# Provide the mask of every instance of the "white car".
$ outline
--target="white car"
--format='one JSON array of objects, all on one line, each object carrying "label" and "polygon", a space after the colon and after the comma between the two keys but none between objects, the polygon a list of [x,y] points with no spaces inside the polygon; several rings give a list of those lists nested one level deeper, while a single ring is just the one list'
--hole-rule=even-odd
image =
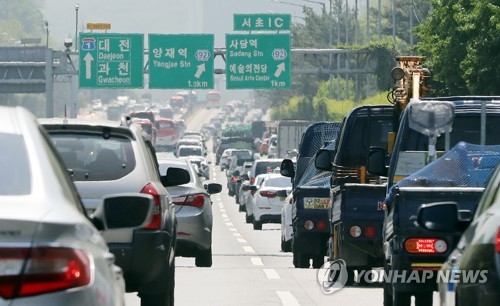
[{"label": "white car", "polygon": [[262,223],[281,223],[281,212],[288,192],[290,192],[292,188],[292,183],[289,177],[285,177],[278,173],[271,173],[265,175],[260,185],[261,186],[249,186],[250,192],[255,191],[250,202],[252,207],[253,223],[253,228],[256,230],[262,230]]},{"label": "white car", "polygon": [[291,249],[293,237],[292,209],[293,207],[293,195],[294,194],[290,193],[285,200],[285,204],[283,206],[281,216],[281,250],[284,252],[291,252]]},{"label": "white car", "polygon": [[268,154],[267,152],[268,158],[276,158],[277,156],[277,135],[272,135],[270,138],[269,143]]}]

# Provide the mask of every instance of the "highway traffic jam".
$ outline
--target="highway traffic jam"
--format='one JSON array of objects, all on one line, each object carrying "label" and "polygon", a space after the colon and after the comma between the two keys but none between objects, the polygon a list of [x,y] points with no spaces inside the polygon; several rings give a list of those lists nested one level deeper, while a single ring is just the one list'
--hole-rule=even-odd
[{"label": "highway traffic jam", "polygon": [[[2,248],[3,300],[55,304],[149,305],[234,304],[244,297],[248,304],[321,305],[342,300],[360,304],[411,305],[451,304],[457,301],[497,301],[499,242],[497,193],[500,180],[498,135],[499,101],[492,98],[476,98],[465,103],[460,99],[411,101],[401,114],[398,130],[394,130],[393,105],[364,105],[351,110],[342,122],[310,122],[303,120],[272,121],[249,101],[211,102],[210,106],[190,104],[189,94],[178,93],[169,105],[140,104],[127,101],[104,106],[97,100],[92,106],[95,115],[109,119],[36,119],[23,108],[2,107],[2,143],[10,143],[2,157],[2,203],[17,202],[2,214],[2,239],[8,247]],[[470,126],[485,121],[486,130],[473,130]],[[191,294],[193,281],[199,294]],[[108,120],[118,113],[119,121]]]}]

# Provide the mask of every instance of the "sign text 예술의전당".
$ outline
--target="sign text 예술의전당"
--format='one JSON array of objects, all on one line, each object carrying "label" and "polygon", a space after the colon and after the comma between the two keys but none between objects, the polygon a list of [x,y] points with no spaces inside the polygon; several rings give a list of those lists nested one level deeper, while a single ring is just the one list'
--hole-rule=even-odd
[{"label": "sign text \uc608\uc220\uc758\uc804\ub2f9", "polygon": [[290,88],[291,82],[290,45],[290,34],[226,34],[226,88],[231,89],[246,89],[259,88],[263,89],[280,88]]},{"label": "sign text \uc608\uc220\uc758\uc804\ub2f9", "polygon": [[144,38],[142,34],[134,34],[80,33],[80,60],[79,79],[81,88],[143,88],[143,61]]},{"label": "sign text \uc608\uc220\uc758\uc804\ub2f9", "polygon": [[213,62],[214,36],[211,34],[149,34],[149,88],[170,89],[204,89],[213,88],[214,83],[213,70]]}]

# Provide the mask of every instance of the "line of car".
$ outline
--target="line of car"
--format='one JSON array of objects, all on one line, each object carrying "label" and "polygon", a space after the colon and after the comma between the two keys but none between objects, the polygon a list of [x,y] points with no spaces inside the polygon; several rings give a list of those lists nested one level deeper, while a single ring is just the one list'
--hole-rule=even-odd
[{"label": "line of car", "polygon": [[212,219],[210,195],[221,191],[221,184],[203,184],[196,167],[190,161],[158,158],[151,140],[143,131],[140,125],[128,119],[120,122],[68,119],[37,119],[23,107],[0,107],[0,117],[3,123],[0,129],[0,139],[4,145],[0,159],[0,202],[4,208],[0,214],[0,264],[4,267],[0,273],[0,297],[9,303],[25,303],[47,305],[124,305],[124,292],[138,292],[142,306],[153,305],[165,306],[174,304],[175,273],[175,256],[195,256],[197,266],[211,267],[211,233]]}]

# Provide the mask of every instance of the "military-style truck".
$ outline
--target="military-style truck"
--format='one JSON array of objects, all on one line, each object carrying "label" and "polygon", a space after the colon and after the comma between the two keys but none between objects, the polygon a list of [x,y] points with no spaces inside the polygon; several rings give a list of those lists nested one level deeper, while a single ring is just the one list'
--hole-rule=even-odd
[{"label": "military-style truck", "polygon": [[[436,272],[431,277],[423,278],[425,271],[437,271],[454,248],[464,229],[458,229],[453,233],[442,233],[418,226],[417,221],[418,210],[425,204],[433,202],[456,202],[459,209],[474,213],[488,176],[483,173],[483,180],[472,180],[477,172],[491,172],[493,167],[498,163],[498,153],[487,146],[500,145],[500,135],[496,129],[500,124],[500,97],[476,97],[472,96],[456,97],[420,98],[427,88],[421,78],[430,75],[421,65],[424,57],[399,57],[400,67],[394,68],[392,76],[399,83],[394,90],[395,104],[401,112],[401,116],[395,117],[399,122],[394,132],[395,140],[392,150],[388,152],[385,147],[372,148],[368,157],[368,171],[373,174],[387,177],[387,187],[385,199],[380,205],[385,211],[382,232],[383,267],[386,275],[406,275],[406,281],[394,279],[384,282],[384,305],[411,305],[411,296],[415,296],[416,305],[432,305],[432,295],[436,288]],[[417,282],[409,282],[408,278],[413,273],[423,281]]]},{"label": "military-style truck", "polygon": [[318,122],[309,126],[305,132],[299,147],[295,171],[292,159],[284,159],[280,168],[280,174],[289,177],[293,180],[292,226],[293,230],[291,249],[293,253],[293,263],[296,268],[309,268],[312,259],[313,268],[319,268],[323,265],[329,233],[328,211],[329,207],[329,172],[317,170],[314,165],[314,157],[318,149],[326,146],[326,150],[333,150],[340,126],[340,122]]},{"label": "military-style truck", "polygon": [[363,106],[353,109],[345,118],[333,153],[327,150],[319,150],[316,155],[316,168],[331,172],[330,185],[329,226],[330,230],[327,256],[330,261],[341,259],[345,261],[348,274],[348,283],[352,283],[354,279],[354,271],[370,269],[382,265],[383,261],[382,244],[382,225],[384,218],[384,211],[381,205],[385,197],[386,187],[386,180],[380,177],[369,174],[366,169],[368,153],[371,147],[388,147],[388,133],[393,130],[393,105],[381,105]]}]

